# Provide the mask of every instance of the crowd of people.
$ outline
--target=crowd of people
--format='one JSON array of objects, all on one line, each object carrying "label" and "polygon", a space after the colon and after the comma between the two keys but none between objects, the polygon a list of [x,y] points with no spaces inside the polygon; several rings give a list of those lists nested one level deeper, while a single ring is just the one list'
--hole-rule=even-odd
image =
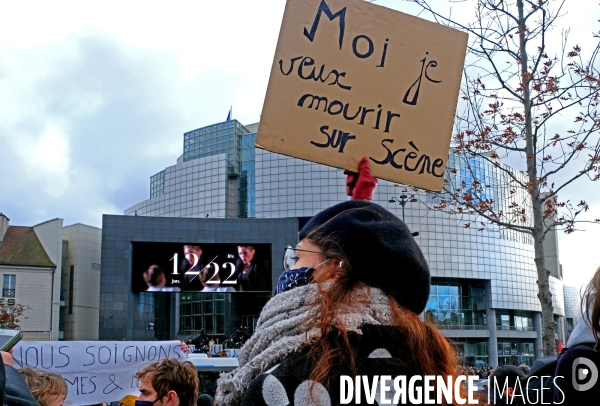
[{"label": "crowd of people", "polygon": [[[158,362],[154,362],[139,371],[134,375],[138,382],[139,395],[127,395],[120,400],[119,406],[191,406],[195,405],[204,406],[213,406],[213,398],[206,394],[199,394],[199,381],[198,372],[193,363],[170,358],[166,358]],[[62,406],[68,394],[68,385],[64,378],[59,374],[27,368],[14,369],[12,355],[8,352],[1,352],[0,373],[0,393],[1,405],[30,406]],[[106,406],[105,402],[86,406]],[[186,348],[184,343],[181,348]]]},{"label": "crowd of people", "polygon": [[[478,368],[476,367],[465,367],[459,364],[458,369],[460,375],[471,376],[476,376],[480,379],[486,379],[493,374],[494,370],[492,366],[488,365],[485,367]],[[530,365],[522,364],[517,367],[526,375],[530,370]]]},{"label": "crowd of people", "polygon": [[[241,326],[232,334],[220,343],[218,338],[206,335],[203,328],[198,333],[187,339],[187,344],[192,352],[207,354],[209,357],[230,349],[241,349],[250,336],[248,330],[245,326]],[[214,351],[215,345],[218,346],[218,351]]]},{"label": "crowd of people", "polygon": [[[347,173],[347,192],[353,199],[324,210],[309,220],[299,233],[299,244],[285,248],[283,270],[272,297],[262,310],[255,332],[250,338],[239,336],[244,342],[239,354],[239,368],[220,376],[215,399],[199,394],[198,372],[193,364],[167,358],[149,365],[138,372],[139,395],[133,403],[137,406],[188,406],[199,404],[223,406],[320,405],[341,405],[341,375],[360,376],[370,382],[376,376],[445,376],[476,375],[481,378],[492,377],[501,385],[491,398],[492,404],[519,404],[519,384],[526,376],[525,367],[503,366],[494,370],[489,366],[481,369],[458,367],[458,358],[452,346],[433,324],[420,318],[429,297],[430,279],[428,264],[408,227],[394,214],[371,202],[378,181],[370,175],[368,159],[360,162],[358,173]],[[578,360],[585,357],[597,367],[600,363],[600,268],[586,291],[584,317],[571,336],[567,350],[558,363],[556,374],[565,377],[556,381],[555,399],[560,400],[559,391],[568,404],[583,404],[600,394],[600,383],[584,393],[572,382]],[[11,365],[10,354],[2,353],[6,371],[0,371],[4,404],[59,406],[66,397],[64,379],[30,370],[17,372]]]}]

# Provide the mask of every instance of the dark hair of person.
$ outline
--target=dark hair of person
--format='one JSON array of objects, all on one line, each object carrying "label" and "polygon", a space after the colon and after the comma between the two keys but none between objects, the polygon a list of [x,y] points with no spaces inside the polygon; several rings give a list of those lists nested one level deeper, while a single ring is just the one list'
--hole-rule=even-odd
[{"label": "dark hair of person", "polygon": [[515,389],[518,388],[517,381],[526,378],[526,373],[524,372],[518,367],[511,365],[498,366],[500,367],[495,369],[492,375],[493,380],[491,381],[491,385],[497,385],[498,388],[502,389],[505,385],[509,388]]},{"label": "dark hair of person", "polygon": [[148,269],[143,275],[144,279],[146,283],[152,286],[158,286],[165,277],[164,272],[160,266],[156,265],[151,265]]},{"label": "dark hair of person", "polygon": [[214,402],[213,398],[209,395],[207,394],[200,394],[198,397],[196,404],[196,406],[212,406]]},{"label": "dark hair of person", "polygon": [[[310,315],[317,315],[317,320],[307,329],[318,328],[321,333],[320,337],[311,347],[309,355],[315,363],[309,379],[321,383],[327,387],[331,387],[334,376],[331,372],[342,355],[346,357],[345,361],[350,367],[351,373],[356,377],[357,369],[354,349],[351,344],[346,326],[341,322],[340,312],[355,305],[358,297],[368,303],[370,295],[370,287],[363,283],[350,280],[348,270],[352,265],[333,236],[319,234],[318,229],[310,232],[305,238],[321,248],[326,259],[334,259],[336,264],[342,263],[328,274],[316,277],[312,283],[320,283],[333,280],[331,286],[326,290],[319,288],[320,298]],[[417,354],[422,375],[458,376],[456,368],[458,361],[454,348],[432,323],[422,321],[416,313],[400,306],[392,296],[387,294],[395,326],[399,334],[405,336],[410,353]],[[331,340],[332,332],[337,336],[339,330],[339,338]],[[340,343],[345,348],[340,348],[334,342]]]},{"label": "dark hair of person", "polygon": [[152,386],[157,393],[159,399],[165,397],[171,389],[176,392],[180,400],[180,405],[195,405],[198,397],[199,387],[199,383],[198,372],[194,364],[188,361],[183,362],[170,358],[166,358],[158,362],[152,363],[136,373],[135,378],[139,380],[144,380],[149,379]]},{"label": "dark hair of person", "polygon": [[592,331],[596,340],[595,349],[596,351],[600,351],[600,268],[598,268],[587,287],[584,294],[582,302],[583,311],[588,310],[584,313],[587,320],[592,329]]}]

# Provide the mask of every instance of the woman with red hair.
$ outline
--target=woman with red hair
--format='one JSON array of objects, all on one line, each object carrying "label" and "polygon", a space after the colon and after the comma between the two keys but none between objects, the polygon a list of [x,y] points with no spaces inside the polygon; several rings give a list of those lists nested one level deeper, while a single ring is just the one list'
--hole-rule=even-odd
[{"label": "woman with red hair", "polygon": [[[370,384],[375,376],[406,376],[407,381],[414,375],[430,375],[457,376],[454,350],[433,325],[423,322],[419,317],[427,302],[430,288],[430,275],[427,263],[407,226],[397,216],[370,201],[377,181],[370,175],[368,161],[364,158],[359,167],[359,173],[348,176],[348,194],[361,199],[340,203],[317,214],[300,230],[300,242],[293,247],[286,247],[283,263],[283,271],[273,297],[264,307],[254,334],[243,347],[239,355],[240,368],[221,377],[216,401],[218,405],[336,405],[341,403],[341,376],[366,376]],[[363,403],[374,395],[378,403],[381,395],[378,388],[375,394],[359,390]],[[393,382],[388,381],[387,399],[392,402],[395,392]]]}]

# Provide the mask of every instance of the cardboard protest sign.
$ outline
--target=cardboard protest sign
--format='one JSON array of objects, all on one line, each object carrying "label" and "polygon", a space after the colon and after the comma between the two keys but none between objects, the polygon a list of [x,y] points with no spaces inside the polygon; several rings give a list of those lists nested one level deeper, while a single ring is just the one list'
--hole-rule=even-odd
[{"label": "cardboard protest sign", "polygon": [[180,347],[180,341],[167,341],[136,342],[128,341],[51,341],[31,342],[23,341],[15,346],[13,356],[15,368],[30,368],[60,374],[67,381],[68,393],[64,405],[87,405],[121,400],[126,394],[140,395],[134,375],[137,371],[149,364],[167,358],[174,358],[183,361],[187,358]]},{"label": "cardboard protest sign", "polygon": [[446,165],[467,44],[468,34],[361,0],[288,0],[282,24],[255,146],[271,151],[327,165],[356,171],[363,155],[369,157],[373,176],[426,189],[440,191]]}]

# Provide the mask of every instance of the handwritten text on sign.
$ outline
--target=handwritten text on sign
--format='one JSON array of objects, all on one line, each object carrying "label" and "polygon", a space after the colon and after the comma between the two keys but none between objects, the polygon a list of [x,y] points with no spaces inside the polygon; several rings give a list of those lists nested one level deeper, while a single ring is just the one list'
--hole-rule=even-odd
[{"label": "handwritten text on sign", "polygon": [[467,34],[430,22],[360,0],[288,0],[284,16],[256,142],[259,147],[279,153],[355,171],[362,156],[369,156],[373,175],[378,177],[431,190],[441,190],[448,153],[467,42]]},{"label": "handwritten text on sign", "polygon": [[30,342],[24,341],[16,345],[13,353],[14,367],[18,369],[24,367],[56,373],[64,377],[67,382],[69,391],[65,404],[77,405],[116,401],[128,394],[140,395],[134,375],[137,371],[149,364],[167,358],[173,358],[185,361],[186,355],[181,350],[179,341],[158,341],[144,342],[122,341],[113,342],[105,341],[94,341]]}]

